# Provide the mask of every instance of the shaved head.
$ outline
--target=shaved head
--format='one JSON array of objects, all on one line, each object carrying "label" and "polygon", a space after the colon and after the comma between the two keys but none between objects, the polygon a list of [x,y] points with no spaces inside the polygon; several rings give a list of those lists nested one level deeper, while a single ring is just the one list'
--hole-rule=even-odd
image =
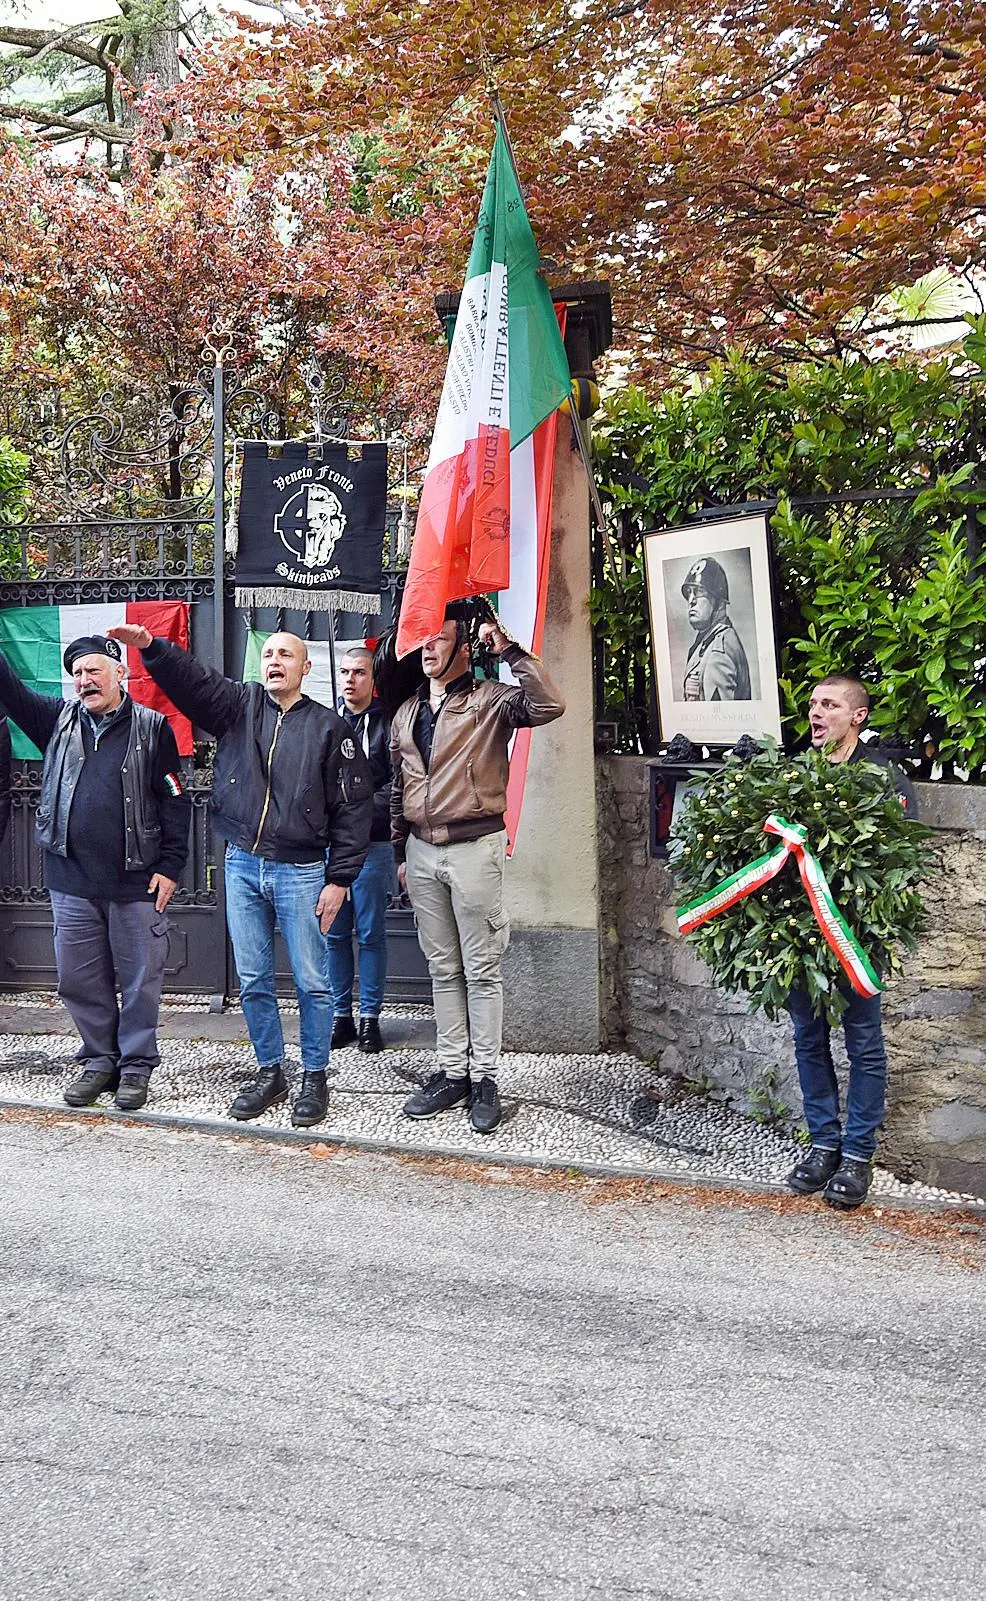
[{"label": "shaved head", "polygon": [[290,647],[302,660],[308,659],[309,653],[307,644],[301,637],[289,632],[282,632],[271,634],[263,647],[265,652],[271,647],[275,648],[279,645]]},{"label": "shaved head", "polygon": [[837,687],[844,693],[852,710],[861,710],[869,711],[871,702],[870,694],[865,684],[859,679],[851,675],[833,674],[820,681],[817,687]]},{"label": "shaved head", "polygon": [[339,672],[342,697],[346,707],[352,712],[359,714],[365,712],[372,702],[374,689],[373,668],[373,654],[363,645],[355,644],[346,650],[340,661]]},{"label": "shaved head", "polygon": [[294,633],[280,632],[271,635],[264,643],[261,653],[261,678],[269,695],[286,711],[301,697],[301,684],[311,665],[306,642]]}]

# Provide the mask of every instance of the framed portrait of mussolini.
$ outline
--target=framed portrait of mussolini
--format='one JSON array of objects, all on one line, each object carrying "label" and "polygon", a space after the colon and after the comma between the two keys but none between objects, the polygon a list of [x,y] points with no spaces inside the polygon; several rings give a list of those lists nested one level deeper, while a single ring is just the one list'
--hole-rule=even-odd
[{"label": "framed portrait of mussolini", "polygon": [[756,515],[655,531],[644,536],[644,552],[656,692],[662,738],[670,740],[679,732],[700,746],[732,746],[742,736],[782,738],[769,538],[765,516]]}]

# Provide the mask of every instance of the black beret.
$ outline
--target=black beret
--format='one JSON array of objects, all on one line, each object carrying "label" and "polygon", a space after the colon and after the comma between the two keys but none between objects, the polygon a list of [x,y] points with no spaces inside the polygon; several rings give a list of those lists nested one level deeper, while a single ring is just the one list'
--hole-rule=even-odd
[{"label": "black beret", "polygon": [[80,657],[90,655],[103,655],[117,663],[123,662],[122,648],[117,641],[102,635],[79,637],[66,647],[63,657],[63,663],[66,673],[72,674],[74,662]]}]

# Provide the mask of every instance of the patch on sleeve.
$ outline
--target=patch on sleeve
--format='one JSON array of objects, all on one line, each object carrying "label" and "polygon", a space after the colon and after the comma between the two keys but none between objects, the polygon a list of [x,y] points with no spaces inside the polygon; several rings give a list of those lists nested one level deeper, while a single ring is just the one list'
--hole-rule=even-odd
[{"label": "patch on sleeve", "polygon": [[179,775],[173,772],[168,772],[164,778],[164,783],[172,796],[177,797],[183,793],[183,789]]},{"label": "patch on sleeve", "polygon": [[347,737],[342,740],[340,748],[342,756],[348,761],[352,760],[355,757],[356,749],[354,741],[351,738]]}]

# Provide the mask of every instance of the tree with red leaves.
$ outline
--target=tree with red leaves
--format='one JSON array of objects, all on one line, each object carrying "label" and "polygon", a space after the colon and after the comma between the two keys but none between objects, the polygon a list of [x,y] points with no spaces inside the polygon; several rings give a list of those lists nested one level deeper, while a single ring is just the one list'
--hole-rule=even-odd
[{"label": "tree with red leaves", "polygon": [[617,350],[633,375],[662,379],[699,367],[732,344],[763,360],[867,348],[875,307],[889,292],[941,264],[979,284],[986,199],[986,21],[962,0],[811,0],[583,0],[528,0],[480,10],[469,0],[435,6],[422,0],[272,0],[263,20],[241,18],[193,55],[181,86],[130,85],[132,127],[120,186],[7,149],[0,164],[6,266],[0,302],[7,334],[7,363],[71,361],[80,341],[97,339],[101,359],[187,368],[211,319],[228,317],[245,358],[275,370],[304,343],[357,370],[365,391],[427,430],[444,361],[433,296],[460,283],[491,140],[488,91],[495,83],[505,104],[534,229],[554,280],[606,276],[613,282]]}]

